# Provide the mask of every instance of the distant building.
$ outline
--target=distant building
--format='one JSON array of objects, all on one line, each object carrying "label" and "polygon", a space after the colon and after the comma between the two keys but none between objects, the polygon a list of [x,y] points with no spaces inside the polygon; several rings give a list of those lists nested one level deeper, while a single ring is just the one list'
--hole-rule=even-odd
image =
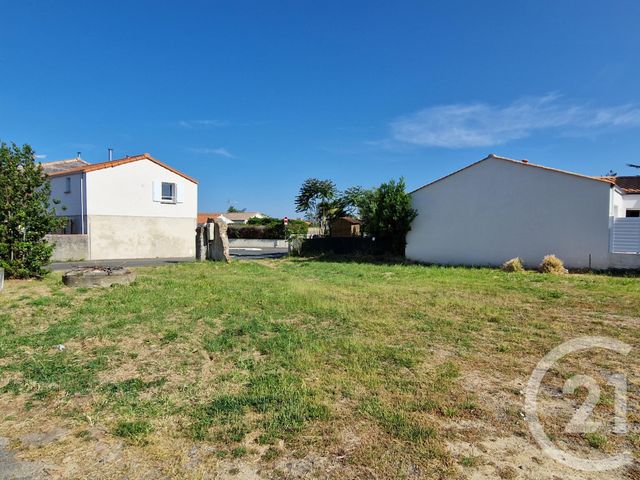
[{"label": "distant building", "polygon": [[226,224],[232,223],[230,219],[227,218],[226,214],[219,213],[215,213],[199,212],[197,218],[197,225],[203,225],[212,221],[218,218],[222,219]]},{"label": "distant building", "polygon": [[355,237],[360,236],[360,228],[361,222],[353,217],[341,217],[332,221],[330,225],[330,231],[332,237]]},{"label": "distant building", "polygon": [[228,212],[221,215],[229,219],[231,223],[235,223],[246,224],[250,218],[262,218],[267,217],[263,213],[256,211],[254,212]]},{"label": "distant building", "polygon": [[198,212],[198,225],[204,224],[217,218],[221,218],[226,224],[246,224],[250,218],[264,218],[267,216],[260,212],[228,212],[224,213],[218,212]]}]

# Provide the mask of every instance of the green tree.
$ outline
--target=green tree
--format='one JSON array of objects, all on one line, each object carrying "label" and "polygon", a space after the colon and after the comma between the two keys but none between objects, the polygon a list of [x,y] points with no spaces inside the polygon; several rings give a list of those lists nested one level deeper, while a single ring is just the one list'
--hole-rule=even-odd
[{"label": "green tree", "polygon": [[412,221],[417,217],[417,211],[412,208],[411,197],[405,190],[404,178],[397,181],[393,180],[382,184],[378,187],[370,190],[360,190],[354,198],[359,211],[363,231],[369,235],[388,244],[392,253],[396,255],[404,255],[406,244],[406,235],[410,231]]},{"label": "green tree", "polygon": [[322,233],[329,233],[329,223],[331,219],[345,214],[339,192],[334,182],[330,180],[322,180],[315,178],[309,178],[303,182],[298,195],[295,200],[297,212],[303,212],[316,220]]},{"label": "green tree", "polygon": [[227,210],[227,213],[242,213],[246,212],[246,208],[240,209],[237,208],[232,205],[230,205]]},{"label": "green tree", "polygon": [[55,212],[50,203],[50,183],[41,166],[35,160],[35,153],[29,145],[20,146],[0,143],[0,266],[5,269],[8,277],[26,278],[31,277],[41,277],[48,272],[43,268],[48,264],[54,247],[45,241],[44,236],[61,227],[64,220],[56,217]]}]

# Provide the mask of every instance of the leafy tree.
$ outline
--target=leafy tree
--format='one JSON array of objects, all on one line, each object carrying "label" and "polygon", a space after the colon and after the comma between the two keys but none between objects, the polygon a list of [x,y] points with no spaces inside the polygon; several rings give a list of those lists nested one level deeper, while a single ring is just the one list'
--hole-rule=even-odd
[{"label": "leafy tree", "polygon": [[389,244],[392,254],[403,255],[406,245],[406,235],[410,231],[412,221],[417,217],[417,211],[412,208],[411,198],[409,194],[405,192],[405,183],[403,177],[399,181],[391,180],[371,190],[359,190],[356,200],[362,223],[362,228],[367,234]]},{"label": "leafy tree", "polygon": [[240,209],[237,208],[232,205],[230,205],[227,210],[227,213],[242,213],[246,212],[246,208]]},{"label": "leafy tree", "polygon": [[338,216],[344,215],[344,212],[339,192],[334,182],[330,180],[322,180],[315,178],[309,178],[303,182],[298,195],[295,200],[297,212],[303,212],[311,216],[316,219],[322,232],[329,233],[329,221]]},{"label": "leafy tree", "polygon": [[29,145],[20,146],[0,143],[0,267],[4,268],[8,277],[24,278],[31,277],[41,277],[48,272],[43,268],[48,264],[54,247],[45,241],[44,236],[61,227],[64,220],[56,217],[55,212],[50,203],[50,183],[41,166],[35,160],[35,153]]}]

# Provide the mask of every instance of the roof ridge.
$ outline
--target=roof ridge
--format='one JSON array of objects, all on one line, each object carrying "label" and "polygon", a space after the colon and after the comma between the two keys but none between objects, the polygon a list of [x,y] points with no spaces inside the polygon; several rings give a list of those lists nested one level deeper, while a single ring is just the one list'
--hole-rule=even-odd
[{"label": "roof ridge", "polygon": [[569,171],[532,163],[525,159],[521,160],[518,160],[506,157],[499,156],[491,152],[488,156],[478,161],[472,163],[462,168],[422,186],[410,192],[411,194],[436,183],[487,160],[494,159],[505,161],[516,164],[540,169],[586,179],[596,181],[607,183],[615,186],[617,184],[613,181],[602,177],[590,176]]},{"label": "roof ridge", "polygon": [[149,153],[140,154],[131,156],[126,156],[122,158],[93,164],[88,164],[84,166],[73,168],[59,172],[56,172],[49,175],[50,177],[66,175],[74,173],[89,172],[122,165],[140,160],[146,159],[196,184],[199,183],[195,179],[187,175],[152,157]]}]

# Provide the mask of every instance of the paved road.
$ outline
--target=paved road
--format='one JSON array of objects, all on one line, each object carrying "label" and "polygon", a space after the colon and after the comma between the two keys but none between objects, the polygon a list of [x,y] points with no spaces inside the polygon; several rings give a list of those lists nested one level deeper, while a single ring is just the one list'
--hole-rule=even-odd
[{"label": "paved road", "polygon": [[230,248],[230,253],[232,257],[240,259],[250,260],[255,259],[276,258],[280,258],[287,255],[288,249],[286,248],[272,248]]},{"label": "paved road", "polygon": [[[109,267],[126,266],[133,267],[166,265],[191,262],[196,261],[192,258],[164,258],[162,259],[137,259],[115,260],[105,260],[70,262],[56,262],[49,265],[49,270],[69,270],[77,267],[90,266],[100,266]],[[233,258],[245,260],[249,260],[273,258],[281,258],[287,254],[287,248],[231,248],[230,253]]]}]

